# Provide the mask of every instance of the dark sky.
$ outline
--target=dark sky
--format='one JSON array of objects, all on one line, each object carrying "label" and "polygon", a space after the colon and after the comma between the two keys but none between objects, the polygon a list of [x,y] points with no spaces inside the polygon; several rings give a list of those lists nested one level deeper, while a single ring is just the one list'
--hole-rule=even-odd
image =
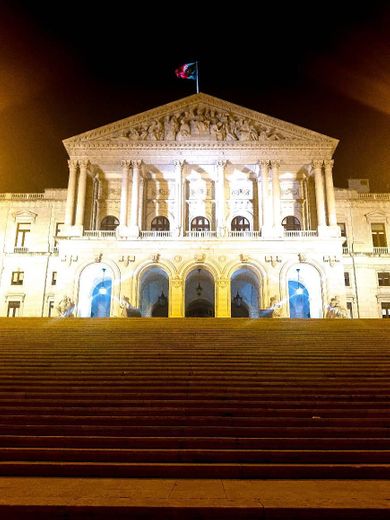
[{"label": "dark sky", "polygon": [[[136,11],[132,11],[133,2],[105,2],[101,8],[90,2],[52,2],[48,7],[40,6],[41,2],[0,2],[0,191],[41,191],[46,187],[67,187],[67,157],[62,144],[63,139],[194,93],[194,81],[176,79],[174,69],[182,63],[199,60],[201,91],[339,139],[340,143],[335,155],[335,185],[346,188],[348,177],[370,178],[371,191],[390,191],[390,10],[388,2],[366,1],[361,8],[354,5],[344,12],[344,2],[298,3],[268,2],[276,7],[265,7],[265,2],[255,4],[256,10],[241,1],[230,9],[224,4],[199,1],[185,4],[181,10],[162,3],[158,8],[140,1]],[[216,13],[209,12],[211,4]]]}]

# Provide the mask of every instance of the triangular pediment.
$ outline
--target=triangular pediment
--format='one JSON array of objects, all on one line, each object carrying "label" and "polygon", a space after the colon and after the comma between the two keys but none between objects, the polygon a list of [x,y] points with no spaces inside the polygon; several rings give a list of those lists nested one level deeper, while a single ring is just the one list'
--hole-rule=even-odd
[{"label": "triangular pediment", "polygon": [[206,94],[200,93],[167,104],[81,134],[65,140],[64,144],[67,149],[74,147],[103,144],[119,145],[151,142],[158,143],[191,142],[218,142],[263,144],[276,143],[293,143],[320,144],[335,148],[338,142],[337,140],[321,134],[240,106]]}]

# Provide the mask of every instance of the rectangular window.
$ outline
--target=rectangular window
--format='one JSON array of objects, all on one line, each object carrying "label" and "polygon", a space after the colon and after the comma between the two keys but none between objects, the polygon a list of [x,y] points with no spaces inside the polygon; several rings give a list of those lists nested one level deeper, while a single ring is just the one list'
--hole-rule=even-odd
[{"label": "rectangular window", "polygon": [[54,309],[54,300],[50,300],[48,304],[48,317],[52,317]]},{"label": "rectangular window", "polygon": [[52,272],[51,285],[56,285],[57,281],[57,272],[54,271]]},{"label": "rectangular window", "polygon": [[24,272],[22,271],[14,271],[16,272],[12,272],[11,281],[11,285],[23,285],[24,277]]},{"label": "rectangular window", "polygon": [[348,302],[348,300],[346,303],[348,312],[351,319],[352,317],[353,319],[353,311],[352,302]]},{"label": "rectangular window", "polygon": [[390,318],[390,302],[382,302],[381,305],[382,314],[382,318]]},{"label": "rectangular window", "polygon": [[340,223],[336,224],[340,227],[341,233],[341,237],[347,237],[346,232],[346,224],[344,223]]},{"label": "rectangular window", "polygon": [[381,286],[390,286],[390,272],[378,272],[378,285]]},{"label": "rectangular window", "polygon": [[20,308],[20,301],[8,301],[7,317],[17,317],[19,316]]},{"label": "rectangular window", "polygon": [[348,272],[344,272],[344,276],[345,286],[350,286],[350,273]]},{"label": "rectangular window", "polygon": [[58,222],[56,223],[55,232],[55,236],[57,236],[61,233],[62,229],[62,226],[65,224],[62,222]]},{"label": "rectangular window", "polygon": [[17,226],[15,245],[15,247],[26,247],[28,233],[31,231],[31,223],[18,223]]},{"label": "rectangular window", "polygon": [[371,225],[372,239],[373,243],[373,247],[387,247],[387,243],[385,229],[385,225],[382,223],[372,223]]}]

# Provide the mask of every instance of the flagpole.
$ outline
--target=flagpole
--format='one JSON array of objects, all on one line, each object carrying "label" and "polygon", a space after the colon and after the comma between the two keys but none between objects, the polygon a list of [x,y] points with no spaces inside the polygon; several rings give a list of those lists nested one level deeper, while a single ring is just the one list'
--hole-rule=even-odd
[{"label": "flagpole", "polygon": [[196,92],[199,93],[199,74],[198,65],[198,61],[194,62],[196,63]]}]

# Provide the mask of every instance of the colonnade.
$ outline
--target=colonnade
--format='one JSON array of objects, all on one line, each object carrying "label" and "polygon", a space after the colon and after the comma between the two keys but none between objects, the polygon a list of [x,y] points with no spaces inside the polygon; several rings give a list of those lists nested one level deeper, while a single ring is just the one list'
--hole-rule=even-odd
[{"label": "colonnade", "polygon": [[[256,166],[259,224],[263,236],[280,233],[281,221],[280,160],[260,160]],[[119,219],[121,227],[128,228],[130,236],[137,236],[140,230],[140,221],[142,213],[143,190],[144,180],[141,172],[142,160],[123,160],[121,164],[122,172],[121,188],[120,211]],[[337,225],[335,197],[332,174],[333,160],[313,160],[311,165],[314,178],[317,219],[318,228]],[[89,163],[87,160],[69,160],[69,177],[65,216],[65,226],[83,226],[84,220],[87,179]],[[223,236],[226,226],[225,203],[225,185],[227,160],[218,160],[215,165],[215,186],[216,226],[218,235]],[[185,162],[180,160],[174,160],[176,191],[175,232],[178,237],[182,233],[185,214],[184,188],[185,184],[184,170]],[[129,190],[132,194],[129,202]],[[131,177],[131,191],[129,189]]]}]

